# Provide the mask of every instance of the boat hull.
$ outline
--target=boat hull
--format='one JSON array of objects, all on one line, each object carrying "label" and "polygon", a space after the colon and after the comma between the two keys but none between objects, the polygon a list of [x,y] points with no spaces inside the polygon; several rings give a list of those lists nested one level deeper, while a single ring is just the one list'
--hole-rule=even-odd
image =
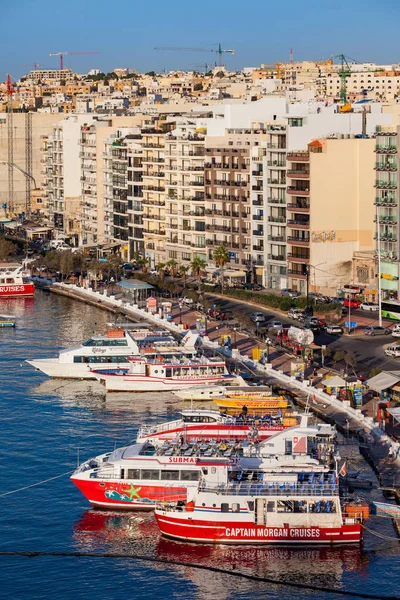
[{"label": "boat hull", "polygon": [[30,297],[34,295],[35,291],[35,286],[31,283],[23,283],[19,284],[14,284],[0,285],[0,298],[26,297]]},{"label": "boat hull", "polygon": [[[93,479],[87,480],[72,476],[71,479],[93,507],[105,509],[113,509],[134,511],[135,510],[154,510],[157,502],[173,501],[177,501],[181,500],[186,502],[188,489],[187,487],[168,485],[145,485],[140,481],[135,482],[122,480],[112,481]],[[189,488],[193,489],[197,487],[197,481]]]},{"label": "boat hull", "polygon": [[[50,377],[72,379],[87,379],[96,380],[94,373],[89,369],[94,366],[89,363],[61,363],[57,357],[53,359],[39,359],[26,361],[33,367]],[[122,367],[115,363],[115,371],[119,371]],[[111,364],[107,364],[107,369],[112,371],[113,365]]]},{"label": "boat hull", "polygon": [[141,392],[146,391],[150,392],[165,391],[173,391],[195,386],[214,385],[222,382],[223,378],[219,377],[195,379],[161,378],[146,376],[120,375],[112,375],[94,372],[94,377],[105,386],[107,391],[120,392]]},{"label": "boat hull", "polygon": [[246,521],[226,522],[207,521],[188,517],[188,513],[183,510],[181,519],[163,512],[156,509],[155,515],[161,532],[164,536],[185,541],[206,543],[229,544],[282,544],[299,545],[308,544],[315,545],[361,543],[363,529],[359,524],[347,525],[340,527],[280,527],[254,524]]},{"label": "boat hull", "polygon": [[[194,424],[186,423],[184,427],[150,433],[142,438],[136,440],[140,442],[147,440],[171,440],[176,439],[183,434],[187,440],[198,439],[202,439],[206,440],[211,439],[218,441],[233,439],[238,440],[247,440],[251,431],[251,427],[247,425],[237,425],[218,423],[206,423]],[[260,441],[265,440],[286,428],[282,425],[257,425],[257,436]]]},{"label": "boat hull", "polygon": [[227,408],[242,409],[244,404],[249,409],[271,410],[272,409],[286,409],[288,405],[288,401],[283,398],[272,397],[258,400],[250,396],[242,396],[239,398],[235,398],[231,397],[227,398],[219,398],[213,397],[214,403],[221,408]]}]

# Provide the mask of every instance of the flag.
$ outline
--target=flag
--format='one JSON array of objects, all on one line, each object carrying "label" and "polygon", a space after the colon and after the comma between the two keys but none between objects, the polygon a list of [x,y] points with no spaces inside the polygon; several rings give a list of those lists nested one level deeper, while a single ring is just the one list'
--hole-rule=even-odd
[{"label": "flag", "polygon": [[345,477],[347,474],[347,468],[346,461],[345,461],[342,466],[339,472],[339,474],[341,477]]},{"label": "flag", "polygon": [[314,404],[318,404],[315,393],[312,398],[312,400]]}]

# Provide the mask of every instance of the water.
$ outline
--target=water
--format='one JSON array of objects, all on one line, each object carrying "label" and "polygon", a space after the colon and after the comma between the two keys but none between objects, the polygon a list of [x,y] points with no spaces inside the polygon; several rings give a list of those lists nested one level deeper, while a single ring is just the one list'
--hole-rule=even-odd
[{"label": "water", "polygon": [[[172,395],[163,398],[158,395],[105,397],[97,382],[71,382],[50,380],[25,364],[24,359],[52,356],[58,348],[70,346],[86,338],[93,331],[101,331],[111,317],[106,313],[67,299],[38,292],[35,300],[2,301],[0,312],[20,315],[17,330],[0,330],[1,382],[0,418],[1,427],[0,494],[73,470],[76,464],[78,451],[82,459],[107,451],[134,438],[139,425],[175,416],[179,405]],[[400,574],[399,543],[367,535],[363,549],[355,547],[329,548],[289,548],[219,547],[182,544],[160,538],[152,515],[147,513],[111,513],[90,510],[86,500],[65,475],[43,485],[0,498],[0,550],[66,551],[136,553],[170,561],[208,565],[278,579],[284,579],[328,587],[395,596]],[[114,600],[122,596],[164,599],[179,598],[200,600],[282,598],[289,600],[310,597],[328,600],[339,597],[330,593],[316,593],[260,583],[175,565],[140,562],[131,559],[34,557],[0,556],[1,596],[33,600],[56,598],[64,600]],[[396,537],[390,521],[374,518],[368,525],[385,536]],[[373,473],[354,453],[355,466],[365,471],[370,479]]]}]

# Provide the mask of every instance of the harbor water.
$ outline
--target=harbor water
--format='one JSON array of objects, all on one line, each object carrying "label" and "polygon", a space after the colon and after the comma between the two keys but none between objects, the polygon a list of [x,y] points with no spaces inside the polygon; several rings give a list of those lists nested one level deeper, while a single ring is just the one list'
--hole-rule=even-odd
[{"label": "harbor water", "polygon": [[[116,600],[122,598],[179,598],[200,600],[282,598],[290,600],[311,597],[328,600],[340,597],[331,592],[316,592],[254,581],[175,564],[186,563],[207,566],[274,579],[383,596],[399,596],[400,566],[400,545],[390,519],[372,518],[367,525],[382,537],[377,537],[367,532],[363,546],[320,548],[207,546],[179,543],[161,538],[151,513],[114,513],[91,510],[86,500],[70,481],[68,475],[79,461],[112,449],[133,440],[140,425],[174,418],[182,405],[173,395],[147,394],[106,396],[98,382],[50,380],[27,365],[24,360],[54,356],[60,348],[69,347],[85,339],[94,331],[101,332],[112,317],[107,313],[68,299],[38,291],[34,300],[2,300],[0,312],[18,315],[17,328],[0,330],[1,374],[0,424],[1,428],[0,487],[0,551],[18,551],[137,554],[159,559],[161,562],[145,562],[127,558],[42,556],[38,557],[0,556],[1,595],[19,600],[57,598],[64,600]],[[354,448],[353,464],[370,478],[375,477]],[[28,487],[38,482],[47,481],[38,486]],[[371,492],[381,499],[380,491]]]}]

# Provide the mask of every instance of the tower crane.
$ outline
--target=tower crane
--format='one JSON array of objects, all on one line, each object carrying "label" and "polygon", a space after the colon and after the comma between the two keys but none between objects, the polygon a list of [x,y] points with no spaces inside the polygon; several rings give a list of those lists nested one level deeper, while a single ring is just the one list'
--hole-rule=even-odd
[{"label": "tower crane", "polygon": [[344,54],[341,54],[334,57],[337,58],[341,61],[341,67],[338,73],[340,78],[340,100],[343,106],[347,104],[347,84],[346,79],[351,73],[351,69]]},{"label": "tower crane", "polygon": [[63,71],[63,62],[64,56],[71,55],[95,54],[99,54],[99,52],[97,51],[91,51],[89,52],[64,52],[50,53],[49,56],[59,56],[60,65],[59,69]]},{"label": "tower crane", "polygon": [[214,65],[206,63],[204,64],[196,64],[190,65],[197,68],[200,68],[205,69],[206,72],[210,70]]},{"label": "tower crane", "polygon": [[45,65],[38,63],[35,62],[31,64],[17,65],[19,66],[28,67],[32,67],[36,70],[38,67],[42,67]]},{"label": "tower crane", "polygon": [[222,49],[221,45],[222,44],[218,43],[218,49],[202,48],[196,48],[174,47],[155,47],[154,50],[164,50],[192,52],[212,52],[218,54],[218,65],[222,67],[222,54],[227,53],[234,55],[235,51],[232,49]]}]

